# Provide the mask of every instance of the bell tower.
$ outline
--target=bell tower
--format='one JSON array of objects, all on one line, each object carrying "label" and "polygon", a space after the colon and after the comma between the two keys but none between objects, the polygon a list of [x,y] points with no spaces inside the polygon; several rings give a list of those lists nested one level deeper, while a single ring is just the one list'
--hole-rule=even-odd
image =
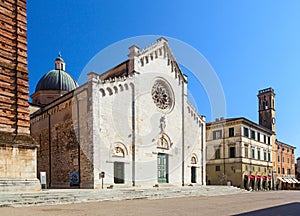
[{"label": "bell tower", "polygon": [[39,181],[36,177],[37,166],[36,165],[37,143],[30,135],[29,103],[28,102],[28,79],[27,58],[26,21],[26,0],[2,0],[0,3],[0,15],[1,19],[0,28],[0,36],[1,40],[0,47],[0,191],[13,191],[36,190],[40,190],[40,185]]},{"label": "bell tower", "polygon": [[276,131],[276,127],[275,110],[275,96],[274,89],[270,88],[265,88],[267,89],[259,90],[257,97],[258,97],[258,103],[259,121],[259,125],[263,126],[269,129],[274,132]]}]

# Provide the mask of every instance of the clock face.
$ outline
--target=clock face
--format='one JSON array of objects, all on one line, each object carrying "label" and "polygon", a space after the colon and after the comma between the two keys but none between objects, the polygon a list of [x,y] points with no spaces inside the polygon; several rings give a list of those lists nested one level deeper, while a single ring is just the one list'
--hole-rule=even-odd
[{"label": "clock face", "polygon": [[167,111],[171,109],[173,105],[173,99],[172,92],[168,84],[162,80],[157,80],[152,87],[151,93],[154,104],[162,111]]}]

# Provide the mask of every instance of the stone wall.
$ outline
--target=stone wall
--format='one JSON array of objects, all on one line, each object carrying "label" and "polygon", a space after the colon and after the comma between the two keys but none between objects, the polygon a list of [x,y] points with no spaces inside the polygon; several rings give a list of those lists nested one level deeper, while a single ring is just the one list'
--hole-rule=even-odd
[{"label": "stone wall", "polygon": [[206,183],[206,148],[206,125],[204,117],[199,115],[195,109],[188,102],[186,97],[185,100],[185,112],[184,121],[185,127],[184,125],[185,130],[184,134],[185,150],[185,184],[191,184],[191,171],[192,167],[196,167],[196,183],[203,185],[207,184]]},{"label": "stone wall", "polygon": [[36,164],[36,150],[34,147],[33,149],[29,148],[20,148],[12,146],[1,146],[0,149],[0,153],[1,157],[0,162],[0,178],[11,178],[18,179],[16,178],[26,179],[35,178],[36,176],[36,168],[35,170]]},{"label": "stone wall", "polygon": [[[86,97],[78,102],[72,92],[62,97],[55,103],[48,106],[34,114],[31,120],[31,131],[32,135],[39,143],[40,147],[38,150],[38,176],[40,172],[46,172],[47,180],[47,186],[51,188],[67,188],[71,187],[70,182],[70,173],[79,173],[80,183],[78,186],[81,188],[93,188],[93,165],[86,153],[92,148],[86,146],[91,145],[86,138],[86,131],[88,131],[85,124],[86,123],[87,107]],[[80,109],[79,121],[80,129],[78,133],[77,107]]]}]

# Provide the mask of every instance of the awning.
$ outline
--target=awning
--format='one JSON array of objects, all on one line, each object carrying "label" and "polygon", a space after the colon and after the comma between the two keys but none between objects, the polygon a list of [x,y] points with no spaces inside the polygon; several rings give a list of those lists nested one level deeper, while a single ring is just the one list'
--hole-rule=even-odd
[{"label": "awning", "polygon": [[283,179],[284,178],[278,177],[277,177],[280,181],[285,182],[287,181]]},{"label": "awning", "polygon": [[260,179],[262,177],[260,176],[256,176],[257,179]]},{"label": "awning", "polygon": [[293,178],[289,178],[290,181],[292,181],[292,183],[297,183],[297,181]]},{"label": "awning", "polygon": [[294,181],[299,184],[300,183],[297,179],[293,178]]},{"label": "awning", "polygon": [[284,180],[288,183],[294,183],[288,178],[284,178]]},{"label": "awning", "polygon": [[267,176],[261,176],[262,179],[267,179]]},{"label": "awning", "polygon": [[269,179],[271,179],[271,176],[266,177]]},{"label": "awning", "polygon": [[251,179],[254,179],[255,177],[253,175],[247,174],[245,176]]}]

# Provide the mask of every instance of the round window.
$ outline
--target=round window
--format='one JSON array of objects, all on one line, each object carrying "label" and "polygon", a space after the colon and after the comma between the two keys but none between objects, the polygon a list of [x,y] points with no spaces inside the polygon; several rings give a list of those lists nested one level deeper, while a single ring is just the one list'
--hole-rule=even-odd
[{"label": "round window", "polygon": [[152,98],[156,106],[160,109],[164,111],[170,110],[173,104],[172,94],[168,84],[161,80],[157,80],[154,84],[152,88],[151,95],[152,93]]}]

